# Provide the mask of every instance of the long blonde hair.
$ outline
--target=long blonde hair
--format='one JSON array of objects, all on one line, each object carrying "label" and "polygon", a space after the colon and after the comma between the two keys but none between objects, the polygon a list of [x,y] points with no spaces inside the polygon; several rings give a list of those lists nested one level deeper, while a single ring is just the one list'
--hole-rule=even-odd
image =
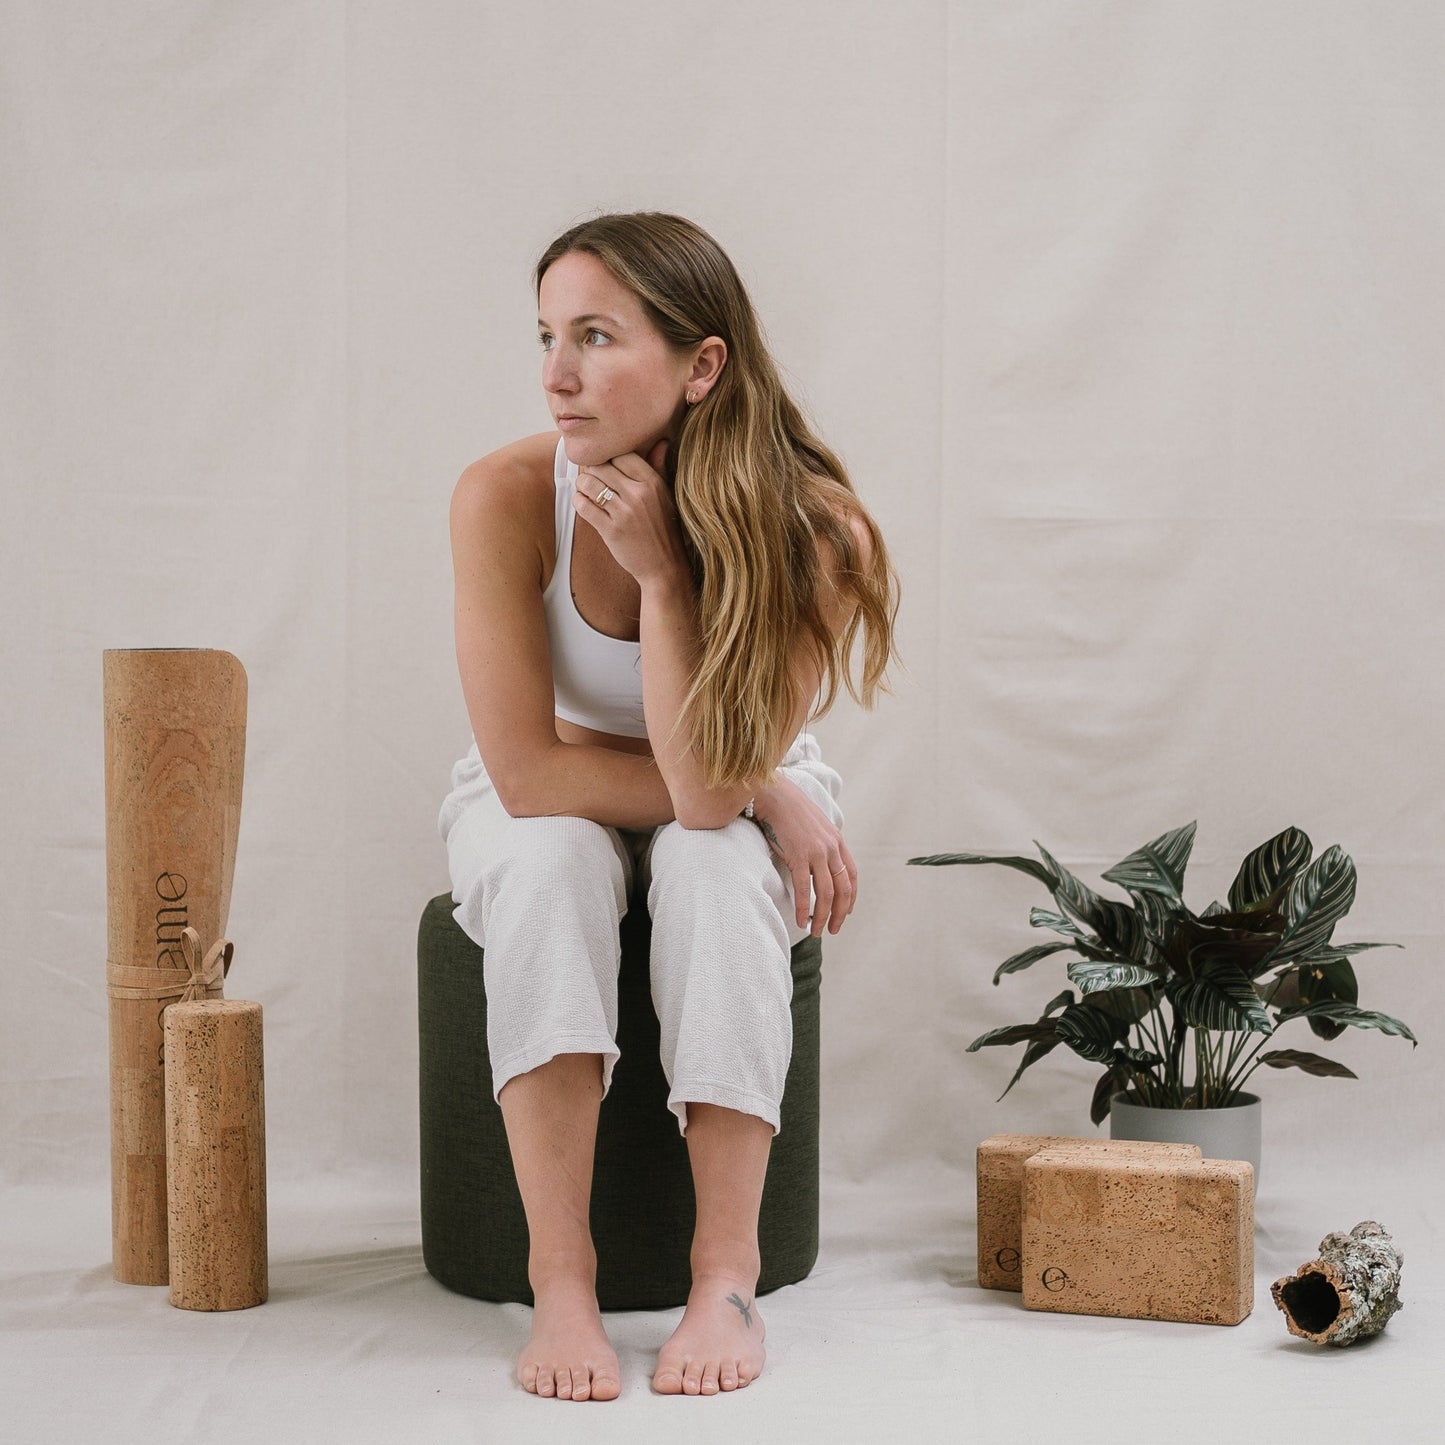
[{"label": "long blonde hair", "polygon": [[[675,450],[674,494],[690,564],[699,587],[700,648],[678,726],[686,719],[710,788],[761,781],[793,741],[785,734],[797,703],[793,654],[801,639],[812,651],[823,682],[814,718],[830,710],[842,681],[859,704],[872,708],[895,650],[899,583],[879,530],[858,498],[839,458],[817,438],[782,383],[742,281],[720,246],[695,223],[669,213],[601,215],[570,228],[548,247],[534,269],[536,289],[553,261],[577,250],[592,255],[636,295],[665,341],[682,351],[718,335],[727,345],[727,360],[712,390],[686,412]],[[841,587],[857,605],[841,635],[834,639],[825,617],[819,538],[827,541],[839,563]],[[861,522],[872,545],[866,567],[849,521]],[[854,683],[851,653],[862,633],[862,688]]]}]

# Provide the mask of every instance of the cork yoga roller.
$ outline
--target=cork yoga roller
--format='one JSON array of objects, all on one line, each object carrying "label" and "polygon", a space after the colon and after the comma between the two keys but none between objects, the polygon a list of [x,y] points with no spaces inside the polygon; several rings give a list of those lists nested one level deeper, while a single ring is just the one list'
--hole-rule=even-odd
[{"label": "cork yoga roller", "polygon": [[1233,1325],[1243,1320],[1253,1308],[1253,1168],[1247,1161],[1127,1157],[1065,1148],[1040,1150],[1024,1163],[1022,1303],[1034,1310]]},{"label": "cork yoga roller", "polygon": [[107,887],[107,971],[110,1041],[113,1273],[118,1282],[164,1285],[168,1278],[166,1162],[162,1016],[181,997],[214,996],[221,991],[215,951],[223,936],[229,908],[242,794],[247,696],[246,675],[238,659],[223,650],[106,650],[103,665]]},{"label": "cork yoga roller", "polygon": [[219,999],[172,1004],[166,1011],[164,1025],[168,1200],[168,1243],[171,1303],[179,1308],[208,1311],[239,1310],[265,1302],[268,1292],[262,1009],[257,1002]]},{"label": "cork yoga roller", "polygon": [[1192,1145],[1049,1136],[1002,1134],[983,1140],[977,1148],[977,1267],[980,1287],[1016,1291],[1022,1290],[1022,1242],[1023,1178],[1025,1161],[1043,1149],[1072,1148],[1093,1152],[1101,1157],[1112,1156],[1196,1160],[1202,1156],[1199,1147]]}]

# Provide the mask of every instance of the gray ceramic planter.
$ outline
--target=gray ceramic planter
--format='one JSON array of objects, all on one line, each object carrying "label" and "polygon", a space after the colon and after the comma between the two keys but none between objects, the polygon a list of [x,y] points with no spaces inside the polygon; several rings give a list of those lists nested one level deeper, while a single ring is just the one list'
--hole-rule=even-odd
[{"label": "gray ceramic planter", "polygon": [[1204,1158],[1246,1160],[1254,1167],[1256,1195],[1260,1175],[1262,1105],[1258,1096],[1242,1092],[1236,1105],[1224,1108],[1202,1109],[1166,1109],[1141,1106],[1125,1093],[1115,1094],[1111,1100],[1110,1138],[1193,1144],[1199,1145]]}]

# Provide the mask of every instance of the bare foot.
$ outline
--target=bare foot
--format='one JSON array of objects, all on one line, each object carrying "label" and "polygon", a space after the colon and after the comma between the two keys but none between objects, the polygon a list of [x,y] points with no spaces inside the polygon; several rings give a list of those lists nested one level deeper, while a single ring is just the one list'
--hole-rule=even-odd
[{"label": "bare foot", "polygon": [[762,1372],[765,1356],[763,1341],[765,1332],[750,1285],[733,1277],[714,1275],[694,1279],[682,1321],[659,1353],[657,1369],[653,1378],[653,1390],[666,1394],[710,1395],[745,1387]]},{"label": "bare foot", "polygon": [[540,1396],[579,1401],[616,1399],[621,1392],[618,1359],[607,1338],[593,1291],[586,1284],[565,1282],[536,1292],[531,1338],[518,1360],[517,1377],[525,1389]]}]

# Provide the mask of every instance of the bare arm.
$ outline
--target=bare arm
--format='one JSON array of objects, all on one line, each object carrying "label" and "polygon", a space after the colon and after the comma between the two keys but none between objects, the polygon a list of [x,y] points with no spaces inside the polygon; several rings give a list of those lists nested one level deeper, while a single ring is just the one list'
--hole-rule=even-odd
[{"label": "bare arm", "polygon": [[557,436],[549,432],[511,445],[469,466],[456,485],[450,510],[455,586],[455,630],[458,665],[471,725],[485,766],[504,808],[513,816],[574,815],[612,826],[645,827],[672,821],[675,814],[666,781],[652,759],[599,746],[566,743],[557,738],[550,656],[542,598],[542,538],[553,539],[553,494],[537,482],[550,474]]},{"label": "bare arm", "polygon": [[[686,563],[671,495],[659,472],[665,455],[660,446],[647,461],[633,454],[581,471],[573,504],[596,527],[619,562],[637,577],[641,591],[640,625],[644,712],[657,763],[672,798],[678,821],[691,829],[724,827],[760,789],[743,785],[711,789],[685,723],[676,729],[700,647],[697,591]],[[810,649],[801,642],[794,653],[794,713],[783,735],[791,742],[805,723],[822,678]],[[837,560],[823,542],[824,615],[835,637],[846,624],[856,604],[837,584]],[[613,490],[614,498],[604,508],[594,501],[594,490],[604,484]],[[866,555],[868,537],[860,526],[855,530]]]}]

